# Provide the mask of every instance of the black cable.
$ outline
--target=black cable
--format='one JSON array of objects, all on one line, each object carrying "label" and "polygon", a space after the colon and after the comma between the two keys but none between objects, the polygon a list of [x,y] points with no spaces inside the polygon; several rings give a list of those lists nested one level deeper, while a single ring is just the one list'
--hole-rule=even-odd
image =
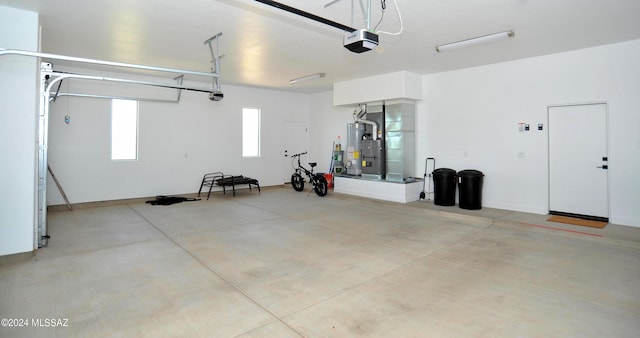
[{"label": "black cable", "polygon": [[373,31],[374,32],[376,31],[378,27],[381,23],[382,22],[384,17],[384,13],[386,9],[386,0],[381,0],[381,4],[382,12],[380,20],[378,22],[374,28]]},{"label": "black cable", "polygon": [[60,91],[62,83],[64,80],[64,79],[59,81],[59,84],[55,93],[53,97],[54,98],[50,98],[50,101],[54,102],[56,101]]}]

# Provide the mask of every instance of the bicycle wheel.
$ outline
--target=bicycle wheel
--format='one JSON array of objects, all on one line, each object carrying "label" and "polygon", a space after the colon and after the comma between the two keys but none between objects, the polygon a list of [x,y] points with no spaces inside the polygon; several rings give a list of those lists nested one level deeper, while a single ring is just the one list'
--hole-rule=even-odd
[{"label": "bicycle wheel", "polygon": [[295,191],[302,191],[304,188],[304,180],[300,174],[298,173],[294,173],[291,177],[291,184]]},{"label": "bicycle wheel", "polygon": [[317,195],[322,197],[326,195],[328,191],[328,184],[325,178],[321,176],[320,176],[316,178],[316,183],[314,187],[314,191],[315,191]]}]

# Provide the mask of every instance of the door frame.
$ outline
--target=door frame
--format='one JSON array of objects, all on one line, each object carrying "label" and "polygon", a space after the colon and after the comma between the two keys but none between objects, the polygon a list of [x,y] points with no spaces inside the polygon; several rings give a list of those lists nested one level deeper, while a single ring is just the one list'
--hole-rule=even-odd
[{"label": "door frame", "polygon": [[286,184],[290,182],[290,177],[294,170],[291,166],[291,158],[288,156],[296,151],[290,151],[286,149],[288,145],[287,142],[287,137],[288,135],[286,131],[289,124],[299,124],[304,125],[305,132],[304,141],[304,150],[302,151],[307,151],[309,146],[308,131],[308,121],[288,120],[283,120],[283,138],[282,142],[283,146],[280,153],[283,159],[283,170],[282,174],[283,180],[283,184]]},{"label": "door frame", "polygon": [[[547,169],[547,198],[548,196],[547,205],[547,209],[549,213],[551,210],[551,161],[550,157],[551,153],[551,143],[549,131],[551,127],[550,122],[550,111],[552,108],[556,108],[593,105],[604,105],[605,111],[605,126],[606,140],[607,162],[608,167],[606,171],[607,185],[606,193],[607,201],[607,222],[611,217],[610,174],[611,167],[610,144],[610,138],[609,127],[610,123],[609,118],[609,109],[610,103],[607,101],[593,101],[589,102],[560,104],[553,104],[547,105]],[[594,218],[601,220],[598,216]]]}]

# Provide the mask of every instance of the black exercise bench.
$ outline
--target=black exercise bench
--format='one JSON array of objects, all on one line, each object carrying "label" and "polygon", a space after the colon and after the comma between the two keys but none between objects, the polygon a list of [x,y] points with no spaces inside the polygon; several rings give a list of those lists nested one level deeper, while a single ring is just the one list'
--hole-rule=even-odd
[{"label": "black exercise bench", "polygon": [[208,173],[204,175],[201,184],[198,194],[198,198],[199,197],[203,187],[209,187],[207,198],[208,201],[213,186],[221,186],[223,189],[223,193],[227,194],[226,193],[226,187],[232,186],[233,194],[235,198],[235,185],[248,185],[251,192],[252,188],[252,185],[258,188],[259,193],[261,192],[258,180],[240,175],[236,176],[226,176],[221,172],[215,172],[213,173]]}]

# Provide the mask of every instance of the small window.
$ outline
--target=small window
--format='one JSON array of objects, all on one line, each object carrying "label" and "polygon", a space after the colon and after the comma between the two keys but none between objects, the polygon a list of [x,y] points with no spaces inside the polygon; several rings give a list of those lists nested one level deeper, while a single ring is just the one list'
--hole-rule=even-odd
[{"label": "small window", "polygon": [[138,123],[138,102],[134,100],[126,100],[112,99],[111,123],[111,160],[137,160]]},{"label": "small window", "polygon": [[256,108],[243,108],[242,123],[242,157],[260,157],[260,109]]}]

